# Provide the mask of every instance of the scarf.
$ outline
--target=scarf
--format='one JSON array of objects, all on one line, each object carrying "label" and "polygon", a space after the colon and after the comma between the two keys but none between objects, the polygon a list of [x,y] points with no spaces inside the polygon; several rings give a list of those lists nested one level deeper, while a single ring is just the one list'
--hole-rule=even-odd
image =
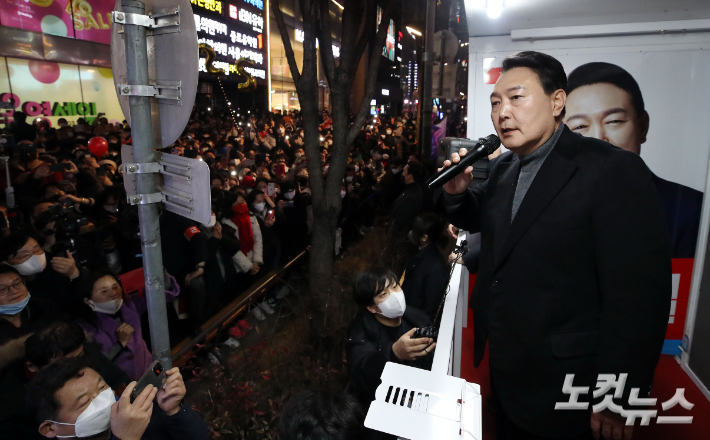
[{"label": "scarf", "polygon": [[241,246],[241,250],[244,255],[248,255],[248,253],[254,249],[254,241],[250,218],[247,204],[239,204],[233,206],[232,209],[235,214],[232,219],[232,222],[237,226],[239,238]]}]

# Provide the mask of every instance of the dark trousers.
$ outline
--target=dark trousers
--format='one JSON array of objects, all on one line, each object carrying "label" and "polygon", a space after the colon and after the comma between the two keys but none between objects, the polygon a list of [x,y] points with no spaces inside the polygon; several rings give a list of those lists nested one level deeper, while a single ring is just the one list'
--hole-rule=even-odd
[{"label": "dark trousers", "polygon": [[491,379],[491,384],[492,396],[486,403],[495,414],[496,418],[496,439],[499,440],[594,440],[591,430],[589,426],[586,431],[579,435],[558,439],[553,439],[548,437],[544,437],[528,432],[516,425],[505,413],[496,395],[493,381]]},{"label": "dark trousers", "polygon": [[[526,431],[515,425],[513,421],[509,419],[500,407],[496,412],[496,436],[497,440],[554,440],[550,438],[540,436]],[[576,436],[558,440],[593,440],[591,429],[590,427],[583,433]]]}]

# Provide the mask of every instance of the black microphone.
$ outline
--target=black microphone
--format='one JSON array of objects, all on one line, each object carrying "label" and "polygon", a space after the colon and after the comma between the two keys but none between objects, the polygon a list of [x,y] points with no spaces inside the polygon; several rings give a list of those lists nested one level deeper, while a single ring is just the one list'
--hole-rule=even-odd
[{"label": "black microphone", "polygon": [[445,168],[433,176],[426,182],[429,188],[433,190],[442,186],[457,175],[461,173],[469,166],[478,160],[483,158],[493,153],[499,147],[501,142],[496,135],[492,134],[484,138],[481,138],[476,141],[463,138],[443,138],[440,142],[440,148],[447,147],[449,152],[458,151],[462,148],[466,148],[467,152],[466,156],[462,158],[458,164],[453,164],[447,168]]}]

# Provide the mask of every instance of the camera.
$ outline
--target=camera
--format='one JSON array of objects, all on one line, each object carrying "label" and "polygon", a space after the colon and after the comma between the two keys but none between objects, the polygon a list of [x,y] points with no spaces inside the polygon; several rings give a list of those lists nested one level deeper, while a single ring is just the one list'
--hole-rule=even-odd
[{"label": "camera", "polygon": [[80,227],[89,224],[89,220],[85,217],[71,218],[69,215],[76,212],[72,207],[65,207],[60,204],[56,204],[49,207],[49,211],[51,215],[50,219],[55,221],[55,227],[56,241],[52,249],[55,254],[65,254],[67,250],[73,254],[76,252],[76,239],[78,236]]},{"label": "camera", "polygon": [[[44,235],[55,234],[55,243],[52,247],[52,251],[56,254],[63,255],[68,251],[72,254],[76,254],[76,244],[80,227],[89,224],[88,218],[71,216],[77,212],[71,207],[66,207],[61,204],[50,205],[48,211],[43,212],[35,219],[35,228],[42,230]],[[51,231],[46,229],[46,225],[54,221],[54,227]]]}]

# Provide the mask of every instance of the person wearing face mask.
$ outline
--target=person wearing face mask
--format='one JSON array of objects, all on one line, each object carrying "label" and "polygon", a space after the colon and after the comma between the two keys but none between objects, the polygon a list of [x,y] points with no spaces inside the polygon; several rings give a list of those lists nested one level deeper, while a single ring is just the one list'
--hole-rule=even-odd
[{"label": "person wearing face mask", "polygon": [[[275,268],[281,262],[281,245],[276,230],[285,220],[283,213],[280,209],[268,195],[259,189],[254,189],[247,197],[247,203],[250,208],[250,214],[253,214],[257,221],[262,235],[262,248],[263,262],[261,266],[263,273],[267,272]],[[275,291],[269,291],[265,296],[265,301],[270,309],[276,305],[275,296]]]},{"label": "person wearing face mask", "polygon": [[25,340],[25,356],[9,365],[0,375],[0,437],[4,440],[25,440],[42,438],[37,431],[37,427],[22,404],[17,404],[24,402],[30,381],[42,370],[53,363],[65,358],[81,358],[92,363],[110,387],[121,392],[131,382],[127,375],[104,356],[95,343],[87,342],[84,332],[75,322],[68,320],[59,320],[43,327]]},{"label": "person wearing face mask", "polygon": [[297,186],[291,181],[287,181],[281,184],[281,192],[276,199],[277,206],[283,211],[284,220],[275,222],[274,229],[279,239],[281,246],[282,261],[289,261],[294,257],[308,245],[309,238],[308,233],[308,214],[307,209],[309,196],[300,194],[297,190]]},{"label": "person wearing face mask", "polygon": [[391,207],[394,202],[404,189],[405,185],[402,172],[404,164],[401,158],[395,157],[390,160],[386,169],[385,175],[381,178],[380,183],[382,189],[384,208]]},{"label": "person wearing face mask", "polygon": [[17,270],[7,265],[0,265],[0,373],[12,361],[24,356],[24,340],[33,332],[63,315],[61,312],[57,312],[53,303],[32,296]]},{"label": "person wearing face mask", "polygon": [[[109,270],[99,270],[89,275],[83,280],[79,293],[85,305],[83,316],[79,323],[91,340],[100,344],[102,353],[124,371],[133,380],[140,378],[153,360],[143,338],[141,324],[141,315],[147,311],[147,298],[144,290],[130,295],[124,294],[121,284]],[[165,298],[167,302],[174,300],[181,291],[175,278],[165,272]]]},{"label": "person wearing face mask", "polygon": [[436,343],[430,338],[411,339],[415,329],[430,325],[430,320],[423,312],[407,305],[405,297],[394,273],[383,267],[373,267],[357,275],[353,287],[353,298],[360,307],[360,312],[349,328],[346,349],[348,369],[350,384],[364,409],[367,410],[375,397],[375,391],[380,382],[381,374],[387,362],[393,362],[427,370],[431,368],[433,353]]},{"label": "person wearing face mask", "polygon": [[44,251],[33,234],[27,233],[15,233],[5,238],[0,244],[0,259],[4,264],[13,268],[22,276],[27,286],[36,297],[54,303],[59,310],[70,314],[77,311],[73,296],[82,277],[88,274],[88,270],[76,263],[72,255],[67,251],[64,256],[54,256],[50,253]]},{"label": "person wearing face mask", "polygon": [[97,372],[80,359],[64,359],[50,365],[34,378],[29,387],[26,399],[27,408],[41,435],[48,438],[86,438],[94,440],[175,440],[183,439],[207,440],[209,436],[207,425],[189,405],[182,402],[186,393],[184,381],[177,367],[166,371],[167,380],[159,389],[149,384],[132,403],[130,395],[137,383],[130,383],[119,397]]},{"label": "person wearing face mask", "polygon": [[408,304],[420,309],[433,320],[449,282],[449,267],[446,261],[447,257],[453,250],[454,240],[447,234],[445,223],[432,213],[425,213],[420,215],[415,219],[413,227],[408,234],[409,241],[418,251],[410,257],[406,265],[405,276],[402,286]]},{"label": "person wearing face mask", "polygon": [[406,233],[410,230],[417,215],[422,211],[424,194],[419,182],[423,179],[424,173],[424,168],[421,164],[409,163],[404,167],[402,175],[403,175],[404,187],[397,199],[392,204],[389,213],[389,219],[392,229],[401,233]]}]

